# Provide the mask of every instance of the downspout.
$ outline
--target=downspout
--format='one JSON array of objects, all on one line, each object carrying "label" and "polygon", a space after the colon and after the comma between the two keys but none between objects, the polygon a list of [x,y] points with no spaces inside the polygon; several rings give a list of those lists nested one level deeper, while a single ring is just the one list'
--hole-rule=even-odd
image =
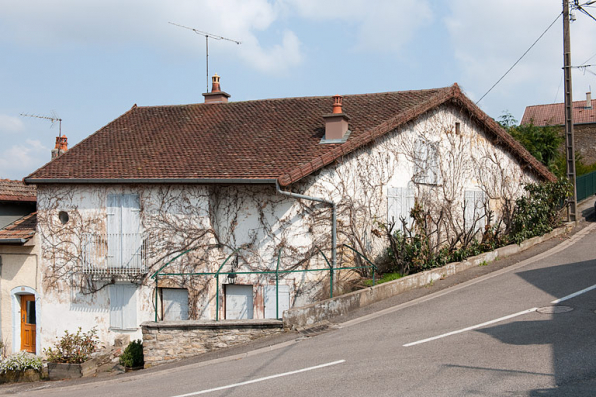
[{"label": "downspout", "polygon": [[278,193],[287,196],[297,199],[303,199],[323,203],[331,206],[332,210],[332,268],[335,269],[336,267],[336,241],[337,237],[336,228],[336,216],[337,218],[336,209],[336,203],[321,198],[313,197],[285,191],[281,190],[278,182],[276,179],[276,189]]}]

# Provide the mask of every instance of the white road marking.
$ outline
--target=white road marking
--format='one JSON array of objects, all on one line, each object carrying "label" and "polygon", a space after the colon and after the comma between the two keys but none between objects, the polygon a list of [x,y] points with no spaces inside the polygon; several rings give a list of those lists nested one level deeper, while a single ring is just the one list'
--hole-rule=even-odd
[{"label": "white road marking", "polygon": [[[539,308],[532,308],[527,310],[526,310],[513,314],[496,319],[480,324],[447,333],[433,337],[402,345],[404,347],[408,347],[442,338],[456,334],[479,328],[502,321],[522,315],[535,311]],[[556,300],[552,301],[551,304],[557,304],[585,293],[596,289],[596,285],[592,286],[566,296]]]},{"label": "white road marking", "polygon": [[175,396],[172,397],[185,397],[192,396],[209,393],[211,392],[228,389],[259,382],[290,375],[313,370],[334,365],[340,364],[345,362],[345,360],[340,360],[328,363],[293,371],[288,372],[255,379],[247,381],[229,385],[214,388]]},{"label": "white road marking", "polygon": [[596,285],[592,285],[594,286],[589,287],[577,292],[571,294],[556,300],[552,301],[551,304],[557,304],[559,303],[575,297],[592,290],[596,289]]},{"label": "white road marking", "polygon": [[388,314],[393,313],[418,304],[429,301],[466,288],[472,285],[483,282],[506,273],[510,273],[550,256],[554,255],[568,248],[580,240],[590,232],[596,228],[596,223],[592,223],[572,236],[567,240],[542,253],[511,266],[490,273],[438,292],[433,293],[427,296],[421,297],[399,305],[391,307],[339,324],[339,328],[345,328],[359,324]]},{"label": "white road marking", "polygon": [[526,310],[513,314],[496,319],[462,329],[454,331],[440,335],[425,339],[403,345],[403,347],[408,347],[420,344],[442,338],[456,334],[461,333],[479,328],[499,322],[509,319],[532,312],[536,311],[538,308],[532,308],[527,310]]}]

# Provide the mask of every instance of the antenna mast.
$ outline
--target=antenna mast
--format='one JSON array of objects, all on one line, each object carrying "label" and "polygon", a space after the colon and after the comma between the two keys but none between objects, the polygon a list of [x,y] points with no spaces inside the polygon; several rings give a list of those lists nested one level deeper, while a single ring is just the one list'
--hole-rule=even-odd
[{"label": "antenna mast", "polygon": [[62,136],[61,129],[61,127],[62,119],[60,118],[53,112],[53,116],[46,116],[31,114],[21,113],[20,115],[24,117],[29,117],[33,118],[46,119],[51,121],[53,123],[52,124],[50,128],[52,128],[57,120],[59,123],[59,136]]},{"label": "antenna mast", "polygon": [[209,93],[209,61],[208,46],[208,42],[209,38],[220,40],[224,40],[236,43],[238,46],[242,43],[236,40],[216,35],[185,26],[171,22],[167,23],[186,29],[191,30],[197,34],[204,36],[206,40],[206,92]]}]

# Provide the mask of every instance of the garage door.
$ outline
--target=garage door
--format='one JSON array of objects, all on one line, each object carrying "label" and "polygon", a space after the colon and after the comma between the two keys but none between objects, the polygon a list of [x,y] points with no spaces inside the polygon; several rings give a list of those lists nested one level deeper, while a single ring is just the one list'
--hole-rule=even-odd
[{"label": "garage door", "polygon": [[279,300],[278,315],[276,315],[276,285],[269,285],[265,287],[265,318],[281,318],[284,311],[290,309],[290,300],[289,285],[279,285]]},{"label": "garage door", "polygon": [[228,284],[224,286],[225,288],[225,295],[226,319],[253,319],[253,289],[252,285],[238,285]]}]

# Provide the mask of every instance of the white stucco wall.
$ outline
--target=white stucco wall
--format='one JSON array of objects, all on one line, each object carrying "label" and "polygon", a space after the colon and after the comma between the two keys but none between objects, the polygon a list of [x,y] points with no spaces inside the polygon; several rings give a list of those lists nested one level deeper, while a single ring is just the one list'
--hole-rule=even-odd
[{"label": "white stucco wall", "polygon": [[[20,294],[34,294],[36,298],[36,308],[40,303],[40,297],[38,293],[37,277],[39,245],[37,236],[28,242],[26,246],[6,245],[0,245],[0,255],[2,262],[0,285],[0,336],[8,354],[20,351],[21,346],[20,333],[21,324],[20,319]],[[39,353],[39,342],[36,349]]]},{"label": "white stucco wall", "polygon": [[[214,272],[233,251],[239,249],[237,271],[276,269],[279,249],[282,253],[280,269],[326,267],[318,248],[331,258],[331,233],[330,208],[323,204],[289,198],[275,193],[274,186],[126,185],[39,185],[38,190],[38,217],[42,248],[40,284],[43,292],[40,315],[42,345],[46,347],[66,329],[74,331],[81,326],[84,331],[96,326],[103,341],[110,344],[120,332],[110,331],[108,283],[113,280],[93,280],[83,275],[81,267],[82,235],[86,233],[106,233],[106,201],[109,194],[139,194],[142,230],[148,245],[147,260],[150,274],[176,255],[190,248],[195,250],[174,261],[167,271],[174,272]],[[454,108],[445,106],[379,139],[292,186],[293,191],[334,201],[338,204],[338,244],[349,243],[372,259],[384,252],[386,241],[373,233],[380,223],[387,223],[387,188],[414,186],[419,197],[438,201],[448,199],[461,204],[464,190],[473,188],[485,191],[497,216],[501,200],[515,198],[523,193],[523,183],[536,181],[536,177],[525,173],[510,153],[493,145],[474,123]],[[215,319],[215,281],[212,276],[197,276],[190,278],[172,277],[159,285],[189,288],[191,318]],[[412,182],[415,167],[414,142],[420,138],[439,145],[441,183],[429,186]],[[325,273],[291,273],[282,277],[281,283],[289,286],[293,304],[300,305],[325,295]],[[137,282],[137,323],[154,319],[154,281],[142,276],[131,281]],[[274,283],[274,275],[238,275],[235,283],[257,285],[254,290],[255,318],[263,317],[263,286]],[[220,277],[220,319],[224,314],[222,284],[227,282],[226,277]],[[58,219],[59,211],[68,211],[70,221],[63,226]],[[141,336],[139,330],[125,332],[133,339]],[[344,252],[338,260],[349,261],[352,256]],[[455,122],[460,123],[460,134],[455,133]]]}]

